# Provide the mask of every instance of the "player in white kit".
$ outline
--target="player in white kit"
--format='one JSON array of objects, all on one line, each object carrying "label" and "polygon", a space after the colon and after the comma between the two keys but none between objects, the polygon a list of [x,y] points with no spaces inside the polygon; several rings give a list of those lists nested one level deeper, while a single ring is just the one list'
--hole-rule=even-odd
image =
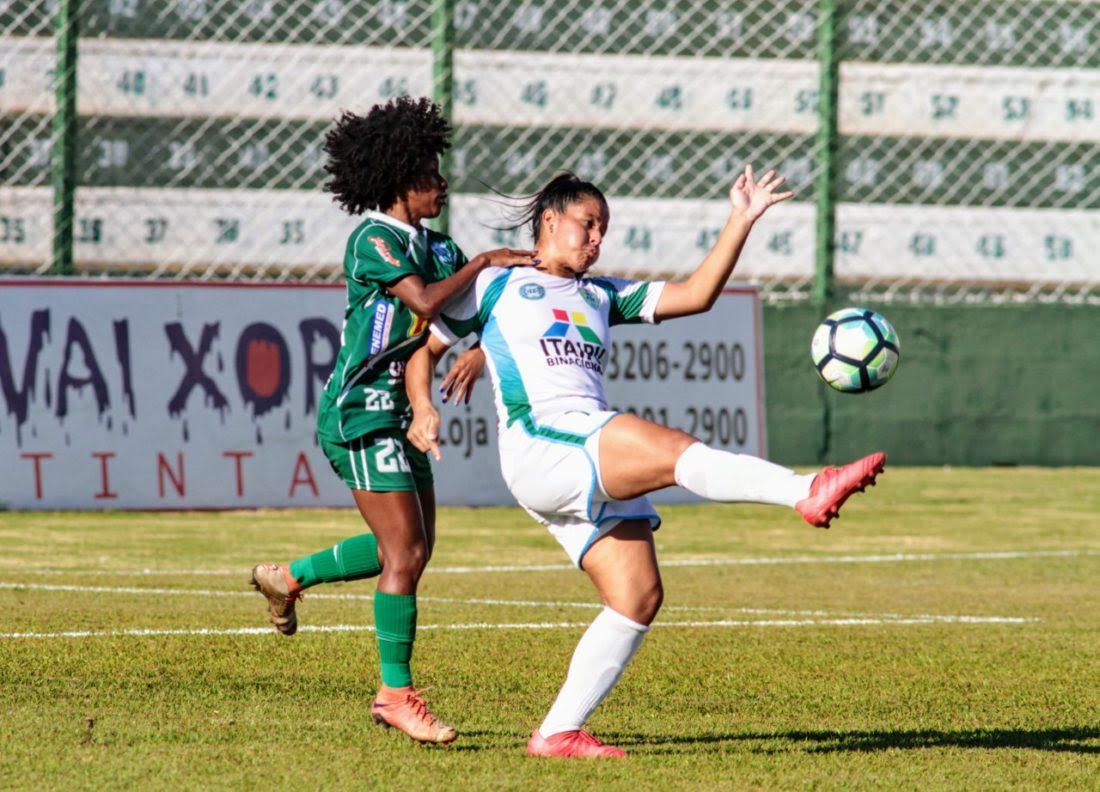
[{"label": "player in white kit", "polygon": [[811,524],[826,528],[848,496],[872,484],[886,462],[881,452],[816,475],[802,475],[755,457],[711,449],[687,433],[608,409],[602,379],[610,348],[611,325],[657,321],[709,311],[726,284],[754,222],[773,204],[789,199],[794,193],[777,191],[785,180],[769,171],[757,182],[749,165],[730,190],[731,212],[714,246],[694,272],[682,282],[638,282],[585,275],[597,259],[610,217],[606,200],[597,187],[568,173],[557,176],[526,207],[540,264],[537,268],[484,270],[470,288],[451,299],[431,326],[431,339],[410,359],[405,375],[414,418],[407,435],[413,444],[438,458],[439,415],[431,402],[431,374],[437,360],[448,347],[469,334],[478,333],[491,375],[499,421],[502,477],[519,504],[553,533],[574,562],[589,575],[606,606],[579,641],[558,699],[527,745],[529,755],[575,757],[621,757],[625,753],[582,730],[587,719],[613,687],[643,639],[664,599],[652,534],[661,521],[646,493],[677,484],[706,499],[727,502],[757,502],[793,507]]}]

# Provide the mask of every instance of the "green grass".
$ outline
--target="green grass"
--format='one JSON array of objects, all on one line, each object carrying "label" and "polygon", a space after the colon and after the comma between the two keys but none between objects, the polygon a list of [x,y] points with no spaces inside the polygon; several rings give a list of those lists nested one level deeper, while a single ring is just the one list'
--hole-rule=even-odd
[{"label": "green grass", "polygon": [[[814,531],[786,510],[718,505],[666,507],[657,545],[665,565],[666,607],[636,660],[590,724],[594,732],[631,752],[626,762],[545,762],[524,757],[523,746],[556,692],[574,644],[596,610],[567,605],[596,601],[585,576],[573,570],[455,573],[447,567],[562,564],[566,558],[546,532],[517,509],[442,509],[436,558],[421,587],[420,632],[414,667],[434,709],[461,729],[460,741],[448,748],[422,748],[368,721],[378,662],[371,632],[304,632],[289,640],[271,633],[0,639],[0,788],[66,788],[547,788],[1099,788],[1100,741],[1100,470],[897,469],[848,507],[832,531]],[[217,513],[0,513],[0,582],[26,585],[0,588],[0,634],[264,627],[262,600],[246,588],[249,566],[260,560],[287,560],[362,530],[351,510]],[[313,597],[300,606],[304,625],[370,625],[370,600]],[[858,557],[929,554],[925,560],[684,566],[675,561]],[[904,623],[899,614],[1027,619],[1022,622]],[[39,586],[183,590],[194,594],[64,591]],[[445,629],[470,623],[576,625],[533,629]],[[364,582],[318,588],[317,594],[371,594],[374,585]],[[457,601],[488,598],[548,604],[479,604]],[[949,557],[1007,550],[1019,557]],[[684,622],[747,622],[723,626],[669,626]],[[874,623],[835,624],[852,613]],[[782,620],[815,622],[796,626],[764,624]]]}]

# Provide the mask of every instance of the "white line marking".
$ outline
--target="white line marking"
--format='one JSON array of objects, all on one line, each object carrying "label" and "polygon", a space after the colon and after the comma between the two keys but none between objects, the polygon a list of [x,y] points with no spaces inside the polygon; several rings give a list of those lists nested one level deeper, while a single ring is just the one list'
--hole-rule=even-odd
[{"label": "white line marking", "polygon": [[[652,626],[664,628],[741,628],[764,627],[841,626],[957,624],[1022,624],[1039,622],[1033,618],[957,616],[929,616],[901,619],[885,619],[857,618],[814,620],[737,620],[658,622]],[[37,639],[115,637],[274,635],[272,628],[250,627],[227,629],[184,629],[166,630],[144,629],[94,631],[73,631],[50,633],[0,633],[0,639]],[[523,630],[578,629],[590,626],[587,622],[553,622],[549,623],[484,623],[419,625],[417,630]],[[300,627],[298,632],[374,632],[373,625],[325,625]]]},{"label": "white line marking", "polygon": [[[1008,560],[1034,558],[1057,558],[1090,557],[1100,555],[1100,550],[1083,549],[1077,550],[1002,551],[942,553],[905,553],[869,555],[805,556],[680,559],[670,559],[659,561],[662,567],[751,566],[880,563],[925,562],[949,560]],[[142,569],[126,570],[37,568],[20,566],[16,569],[22,574],[62,575],[131,576],[174,575],[187,576],[247,576],[249,570],[243,567],[235,569]],[[545,564],[541,565],[509,565],[428,567],[427,574],[474,574],[504,572],[528,572],[576,570],[572,564]],[[14,565],[8,560],[5,564],[10,572]]]},{"label": "white line marking", "polygon": [[[218,597],[243,597],[252,598],[259,602],[261,595],[253,591],[238,591],[161,588],[85,586],[77,585],[28,583],[9,581],[0,581],[0,590],[9,589],[107,594],[173,596]],[[455,598],[418,595],[418,602],[434,602],[452,604],[495,605],[526,607],[569,607],[595,610],[604,608],[602,604],[589,602],[520,600],[485,598]],[[326,594],[307,591],[303,597],[310,600],[346,600],[373,601],[373,594]],[[732,609],[701,606],[665,606],[664,610],[695,611],[728,611]],[[778,611],[785,614],[793,611]]]},{"label": "white line marking", "polygon": [[[58,584],[46,584],[0,581],[0,590],[18,590],[135,595],[217,597],[237,597],[258,599],[261,595],[253,591],[239,591],[128,587],[104,587]],[[954,618],[930,614],[911,614],[741,607],[732,606],[726,607],[679,605],[663,605],[662,612],[676,611],[763,614],[841,618],[865,618],[890,620]],[[549,601],[484,598],[455,598],[418,595],[418,601],[451,604],[493,605],[523,607],[572,608],[596,610],[604,608],[601,603],[570,601]],[[336,600],[373,601],[373,594],[324,594],[308,592],[303,596],[310,600]]]}]

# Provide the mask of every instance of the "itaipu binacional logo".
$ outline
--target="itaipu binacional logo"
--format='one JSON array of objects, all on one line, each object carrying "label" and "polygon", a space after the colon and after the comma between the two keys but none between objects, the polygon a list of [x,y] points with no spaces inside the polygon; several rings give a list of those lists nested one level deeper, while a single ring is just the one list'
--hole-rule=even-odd
[{"label": "itaipu binacional logo", "polygon": [[[582,311],[570,311],[554,308],[552,312],[554,321],[544,333],[540,341],[548,366],[570,365],[593,370],[602,374],[607,355],[607,350],[599,336],[588,324],[587,318]],[[569,338],[571,331],[580,341]]]}]

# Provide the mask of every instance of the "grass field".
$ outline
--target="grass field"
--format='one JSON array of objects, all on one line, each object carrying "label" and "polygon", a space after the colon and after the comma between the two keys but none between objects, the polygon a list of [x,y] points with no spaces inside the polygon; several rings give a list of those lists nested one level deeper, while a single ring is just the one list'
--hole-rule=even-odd
[{"label": "grass field", "polygon": [[849,507],[831,532],[808,528],[792,512],[764,507],[666,506],[658,541],[665,577],[666,607],[625,678],[589,724],[594,732],[632,753],[624,762],[529,760],[522,746],[553,698],[576,640],[596,612],[591,588],[544,531],[517,509],[441,509],[438,551],[423,582],[415,669],[436,711],[460,729],[460,741],[448,748],[423,748],[369,723],[369,707],[377,676],[369,582],[320,587],[300,607],[303,632],[289,640],[269,631],[260,598],[246,586],[249,566],[260,560],[288,560],[361,530],[352,510],[215,513],[0,513],[0,788],[35,788],[545,788],[1100,788],[1100,470],[895,469]]}]

